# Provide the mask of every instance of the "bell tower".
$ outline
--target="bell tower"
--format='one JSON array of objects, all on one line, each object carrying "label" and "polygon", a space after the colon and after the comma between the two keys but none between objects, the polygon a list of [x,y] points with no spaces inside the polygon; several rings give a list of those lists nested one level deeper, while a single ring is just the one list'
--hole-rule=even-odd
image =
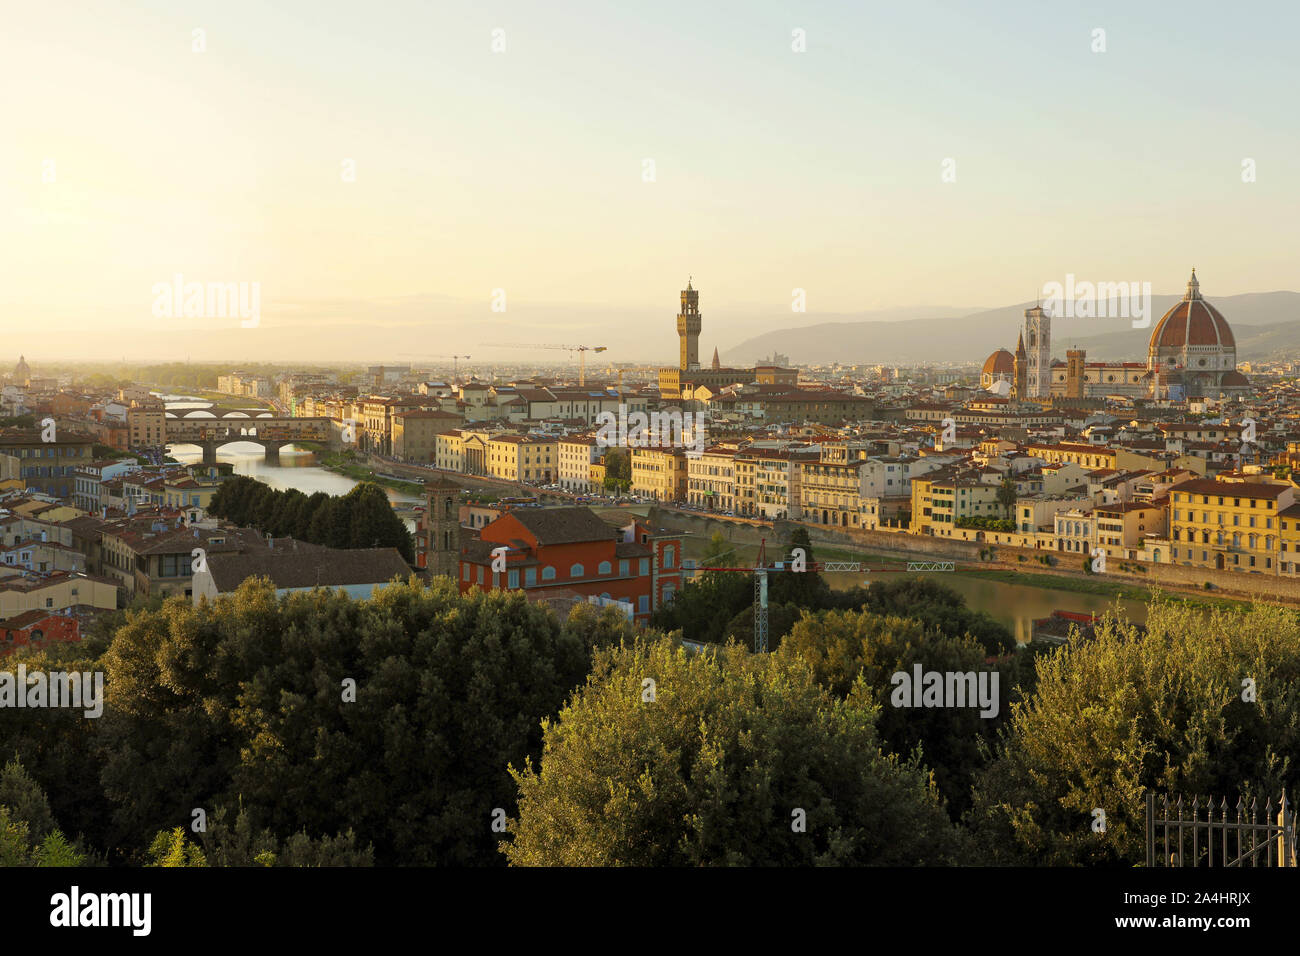
[{"label": "bell tower", "polygon": [[689,277],[687,289],[681,291],[680,306],[681,310],[677,317],[677,329],[680,339],[680,370],[699,370],[699,347],[698,342],[702,324],[702,317],[699,311],[699,292],[693,289]]},{"label": "bell tower", "polygon": [[461,543],[461,529],[459,517],[459,486],[442,476],[425,482],[425,502],[424,547],[425,567],[433,574],[458,578]]},{"label": "bell tower", "polygon": [[1025,322],[1025,343],[1027,354],[1026,397],[1047,399],[1050,395],[1051,375],[1050,341],[1051,335],[1051,315],[1039,303],[1032,308],[1024,310]]}]

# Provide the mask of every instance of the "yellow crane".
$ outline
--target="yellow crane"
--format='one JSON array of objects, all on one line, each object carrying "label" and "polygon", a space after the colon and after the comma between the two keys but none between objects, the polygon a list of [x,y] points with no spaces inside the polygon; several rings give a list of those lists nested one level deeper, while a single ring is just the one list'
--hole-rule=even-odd
[{"label": "yellow crane", "polygon": [[517,343],[493,343],[491,347],[512,348],[531,348],[555,350],[575,351],[579,353],[580,364],[579,387],[585,387],[585,352],[590,351],[599,353],[607,350],[606,346],[539,344]]}]

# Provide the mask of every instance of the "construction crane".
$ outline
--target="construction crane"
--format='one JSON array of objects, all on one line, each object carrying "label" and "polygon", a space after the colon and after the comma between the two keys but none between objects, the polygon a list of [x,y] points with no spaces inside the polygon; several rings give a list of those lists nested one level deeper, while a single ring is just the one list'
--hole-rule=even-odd
[{"label": "construction crane", "polygon": [[[775,566],[768,566],[766,560],[765,538],[762,538],[754,567],[750,568],[734,567],[696,567],[694,571],[737,571],[754,574],[754,619],[753,623],[754,643],[754,652],[759,653],[767,652],[769,611],[768,598],[768,573],[795,572],[793,566],[788,566],[783,562]],[[816,572],[822,570],[822,566],[819,562],[805,565],[800,571]]]},{"label": "construction crane", "polygon": [[410,357],[428,359],[444,359],[449,358],[453,359],[453,385],[458,375],[458,361],[461,359],[469,360],[471,356],[466,354],[464,355],[436,355],[409,353],[403,353],[403,357]]},{"label": "construction crane", "polygon": [[579,387],[585,387],[585,352],[590,351],[599,353],[607,350],[606,346],[570,345],[511,343],[492,343],[489,347],[512,348],[531,348],[555,350],[575,351],[579,353],[580,359]]}]

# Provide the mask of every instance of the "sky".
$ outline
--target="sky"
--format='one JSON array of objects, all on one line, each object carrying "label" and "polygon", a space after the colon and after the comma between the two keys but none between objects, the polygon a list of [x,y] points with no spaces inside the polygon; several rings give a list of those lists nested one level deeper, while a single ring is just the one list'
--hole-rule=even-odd
[{"label": "sky", "polygon": [[[1207,297],[1293,288],[1300,203],[1300,60],[1294,54],[1300,7],[1292,3],[792,2],[506,2],[135,0],[131,3],[7,3],[0,40],[0,364],[21,350],[31,357],[149,357],[396,360],[405,354],[519,357],[524,343],[607,344],[611,361],[661,361],[677,355],[673,318],[688,275],[701,291],[704,353],[774,328],[910,307],[973,311],[1028,300],[1049,280],[1149,281],[1156,293],[1180,292],[1193,265]],[[157,309],[158,285],[183,282],[258,284],[259,322]],[[806,311],[794,311],[794,290],[803,289]]]}]

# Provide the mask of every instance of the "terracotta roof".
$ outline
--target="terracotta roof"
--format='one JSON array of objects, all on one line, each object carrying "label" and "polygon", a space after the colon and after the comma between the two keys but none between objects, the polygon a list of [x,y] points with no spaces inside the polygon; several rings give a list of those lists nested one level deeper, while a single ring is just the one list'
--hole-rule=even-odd
[{"label": "terracotta roof", "polygon": [[541,545],[552,545],[596,541],[614,540],[616,532],[589,509],[580,507],[538,508],[517,509],[509,513],[534,535]]}]

